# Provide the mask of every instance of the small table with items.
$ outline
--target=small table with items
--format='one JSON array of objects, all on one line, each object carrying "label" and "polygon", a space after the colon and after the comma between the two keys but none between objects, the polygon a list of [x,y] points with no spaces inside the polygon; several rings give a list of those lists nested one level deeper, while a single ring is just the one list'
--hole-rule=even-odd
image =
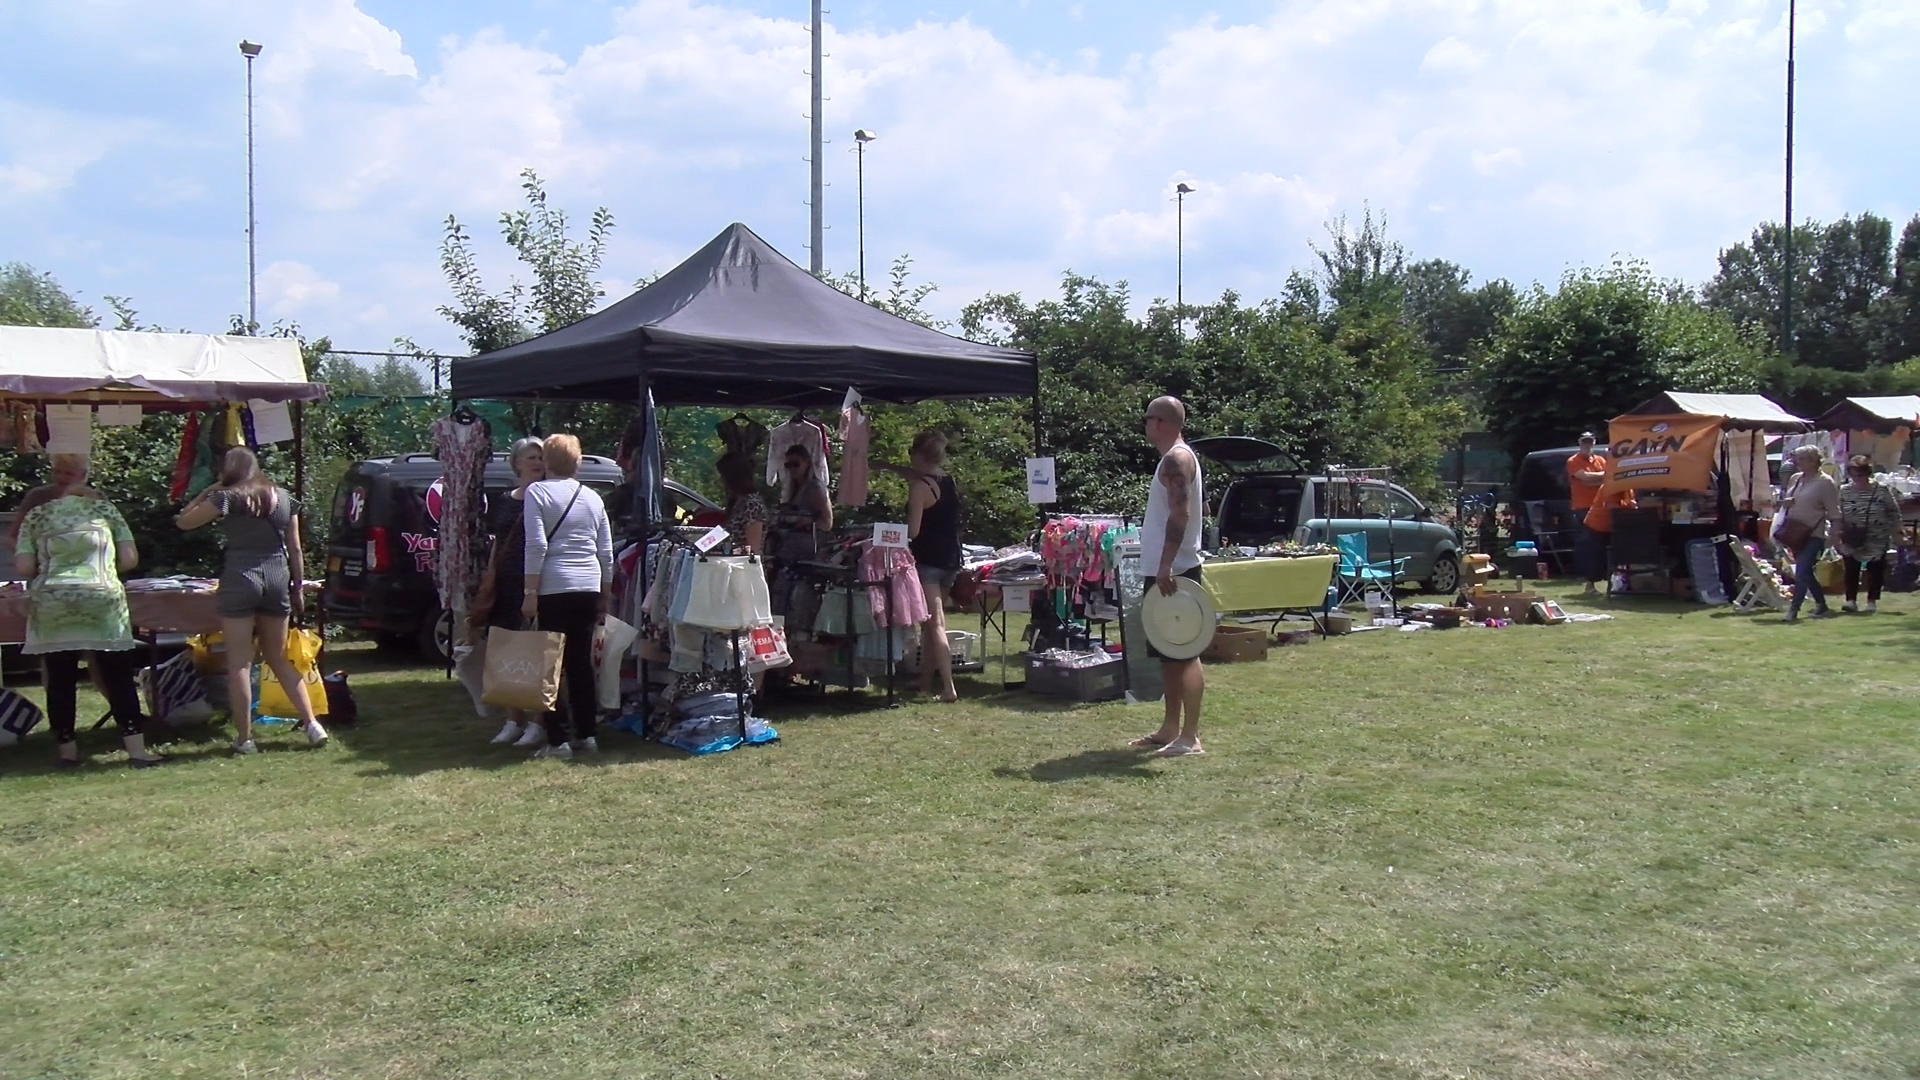
[{"label": "small table with items", "polygon": [[1310,555],[1211,560],[1202,565],[1202,580],[1219,614],[1273,613],[1275,626],[1289,613],[1305,613],[1324,634],[1327,630],[1321,617],[1328,604],[1328,592],[1340,561],[1336,555]]}]

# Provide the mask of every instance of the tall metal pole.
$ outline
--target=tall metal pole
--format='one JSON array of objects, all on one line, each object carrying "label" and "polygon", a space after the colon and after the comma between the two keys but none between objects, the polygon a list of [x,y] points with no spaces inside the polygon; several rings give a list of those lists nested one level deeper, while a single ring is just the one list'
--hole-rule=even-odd
[{"label": "tall metal pole", "polygon": [[823,255],[823,84],[822,69],[823,53],[822,0],[812,0],[811,47],[811,174],[810,271],[817,276],[822,275],[824,266]]},{"label": "tall metal pole", "polygon": [[1791,357],[1797,355],[1794,345],[1793,303],[1794,271],[1793,159],[1794,139],[1794,122],[1796,1],[1789,0],[1789,26],[1787,60],[1786,110],[1784,257],[1782,331],[1782,350]]},{"label": "tall metal pole", "polygon": [[[1183,230],[1184,190],[1179,190],[1177,194],[1177,254],[1176,285],[1176,309],[1183,309]],[[1184,318],[1183,313],[1180,318],[1183,323]]]},{"label": "tall metal pole", "polygon": [[858,264],[860,298],[864,301],[867,297],[864,262],[864,152],[865,140],[856,138],[857,166]]},{"label": "tall metal pole", "polygon": [[239,47],[246,60],[247,110],[248,268],[248,334],[254,333],[258,326],[257,313],[256,232],[254,166],[253,94],[253,63],[262,46],[243,40]]}]

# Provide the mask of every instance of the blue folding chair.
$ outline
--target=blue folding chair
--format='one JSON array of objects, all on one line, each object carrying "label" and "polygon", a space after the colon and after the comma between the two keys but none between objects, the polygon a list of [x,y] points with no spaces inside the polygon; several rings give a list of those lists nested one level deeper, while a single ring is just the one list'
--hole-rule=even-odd
[{"label": "blue folding chair", "polygon": [[1339,605],[1363,601],[1367,591],[1374,589],[1390,592],[1394,584],[1404,575],[1406,566],[1410,559],[1406,557],[1380,562],[1370,562],[1368,538],[1364,532],[1337,535],[1335,539],[1340,559],[1337,578],[1340,590]]}]

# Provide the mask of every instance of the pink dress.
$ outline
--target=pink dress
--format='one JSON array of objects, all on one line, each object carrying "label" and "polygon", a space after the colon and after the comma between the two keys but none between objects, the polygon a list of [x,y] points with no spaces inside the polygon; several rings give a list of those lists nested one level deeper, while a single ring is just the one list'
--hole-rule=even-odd
[{"label": "pink dress", "polygon": [[838,435],[844,446],[841,477],[835,500],[836,504],[842,506],[859,506],[867,503],[869,492],[869,469],[867,455],[871,431],[870,422],[858,408],[842,409]]},{"label": "pink dress", "polygon": [[861,558],[861,581],[886,583],[867,587],[874,624],[881,627],[919,625],[930,617],[916,564],[910,552],[895,548],[870,548]]}]

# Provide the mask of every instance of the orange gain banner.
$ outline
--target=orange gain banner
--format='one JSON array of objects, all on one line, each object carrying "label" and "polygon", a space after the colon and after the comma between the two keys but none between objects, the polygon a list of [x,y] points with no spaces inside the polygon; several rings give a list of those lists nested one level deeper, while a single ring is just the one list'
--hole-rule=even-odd
[{"label": "orange gain banner", "polygon": [[1603,490],[1666,490],[1709,491],[1712,473],[1719,463],[1723,418],[1710,416],[1670,415],[1666,416],[1624,416],[1609,422],[1609,476]]}]

